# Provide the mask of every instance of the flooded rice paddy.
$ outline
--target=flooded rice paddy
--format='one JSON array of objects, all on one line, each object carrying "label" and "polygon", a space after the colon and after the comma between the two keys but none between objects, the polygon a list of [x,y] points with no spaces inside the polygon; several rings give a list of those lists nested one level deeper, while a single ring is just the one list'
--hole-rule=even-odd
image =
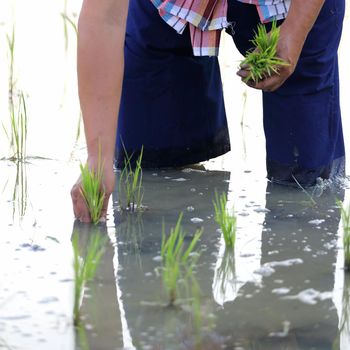
[{"label": "flooded rice paddy", "polygon": [[[144,211],[131,213],[120,210],[117,187],[111,199],[107,223],[97,227],[74,222],[69,191],[79,172],[79,160],[83,161],[85,156],[83,136],[76,138],[79,111],[76,93],[74,33],[69,27],[69,40],[67,50],[61,13],[65,11],[74,20],[80,1],[63,2],[27,1],[5,1],[0,4],[0,43],[1,57],[7,57],[5,39],[15,21],[17,34],[16,85],[25,92],[28,106],[28,156],[25,162],[0,161],[0,349],[82,349],[167,350],[204,349],[267,350],[350,349],[350,275],[344,272],[341,225],[336,200],[350,201],[349,180],[320,184],[306,191],[269,184],[265,178],[265,158],[259,93],[246,90],[234,76],[239,57],[225,37],[221,60],[228,117],[233,150],[226,156],[204,163],[203,167],[143,172]],[[175,306],[167,307],[168,297],[162,285],[161,268],[161,252],[162,232],[174,227],[181,211],[187,246],[197,229],[204,229],[198,245],[200,254],[189,285],[181,281]],[[85,247],[89,236],[96,231],[109,239],[95,280],[87,285],[81,305],[82,324],[77,329],[73,324],[74,288],[73,253],[71,239],[74,232],[79,234],[81,248]],[[213,202],[215,191],[227,193],[229,207],[237,215],[237,236],[234,251],[227,250],[215,219]],[[342,89],[342,101],[345,135],[348,154],[350,141],[349,107]],[[1,113],[6,116],[8,82],[5,78],[0,87]],[[349,53],[342,48],[340,58],[342,75],[350,74],[349,69],[343,62],[349,61]],[[1,157],[8,157],[10,151],[5,137],[1,136]],[[350,41],[349,20],[347,16],[342,43]],[[8,60],[0,60],[0,74],[7,77]],[[28,13],[33,24],[28,26]]]}]

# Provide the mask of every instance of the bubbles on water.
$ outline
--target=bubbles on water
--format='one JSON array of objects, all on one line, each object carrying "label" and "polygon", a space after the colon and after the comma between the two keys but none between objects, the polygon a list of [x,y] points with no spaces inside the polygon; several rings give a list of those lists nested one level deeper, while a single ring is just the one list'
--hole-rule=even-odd
[{"label": "bubbles on water", "polygon": [[285,321],[282,323],[283,327],[283,331],[279,332],[272,332],[268,335],[271,337],[278,337],[280,338],[287,337],[289,333],[290,326],[290,322],[289,321]]},{"label": "bubbles on water", "polygon": [[198,217],[194,217],[190,219],[191,222],[196,224],[201,223],[204,221],[204,220]]},{"label": "bubbles on water", "polygon": [[296,259],[289,259],[281,261],[275,261],[264,264],[267,266],[275,267],[282,266],[286,267],[296,265],[303,264],[303,260],[299,258],[294,258]]},{"label": "bubbles on water", "polygon": [[44,251],[45,251],[45,248],[42,247],[36,244],[35,244],[24,243],[19,246],[22,248],[27,248],[32,251],[36,252],[41,251],[39,252]]},{"label": "bubbles on water", "polygon": [[319,225],[323,223],[324,222],[326,221],[323,219],[313,219],[315,220],[311,220],[307,223],[314,225]]},{"label": "bubbles on water", "polygon": [[294,300],[298,300],[301,302],[306,304],[313,305],[317,304],[318,301],[323,301],[332,298],[333,294],[332,292],[320,292],[312,288],[309,288],[295,295],[291,296],[286,296],[282,298],[285,299]]},{"label": "bubbles on water", "polygon": [[181,177],[180,178],[172,179],[172,181],[177,182],[184,182],[189,180]]},{"label": "bubbles on water", "polygon": [[60,300],[56,297],[47,297],[45,298],[44,298],[38,301],[39,304],[46,304],[56,302],[57,302]]},{"label": "bubbles on water", "polygon": [[264,208],[261,207],[254,209],[255,212],[260,213],[268,213],[271,211],[267,208]]},{"label": "bubbles on water", "polygon": [[280,261],[274,261],[266,263],[261,267],[253,272],[264,277],[268,277],[272,275],[272,274],[276,272],[275,267],[287,267],[295,265],[302,264],[304,260],[297,258],[293,259],[291,259]]},{"label": "bubbles on water", "polygon": [[290,292],[290,288],[282,287],[280,288],[276,288],[272,290],[272,293],[279,295],[284,295],[289,293]]},{"label": "bubbles on water", "polygon": [[263,266],[258,269],[254,271],[254,273],[260,275],[264,277],[268,277],[272,275],[272,274],[276,272],[272,267],[268,266]]},{"label": "bubbles on water", "polygon": [[19,321],[27,319],[29,319],[32,317],[29,315],[15,315],[13,316],[0,316],[0,320],[9,321]]}]

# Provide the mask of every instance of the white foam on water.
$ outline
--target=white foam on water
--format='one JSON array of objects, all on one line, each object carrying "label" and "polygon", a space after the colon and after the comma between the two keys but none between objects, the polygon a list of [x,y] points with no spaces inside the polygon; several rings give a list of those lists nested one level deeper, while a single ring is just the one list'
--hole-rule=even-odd
[{"label": "white foam on water", "polygon": [[193,217],[195,218],[191,218],[190,221],[193,223],[197,224],[198,223],[202,223],[204,220],[198,217]]},{"label": "white foam on water", "polygon": [[332,299],[333,293],[331,292],[320,292],[312,288],[310,288],[302,291],[296,295],[288,296],[283,297],[283,299],[295,300],[299,300],[301,302],[306,304],[313,305],[317,304],[318,301],[324,301],[322,300]]},{"label": "white foam on water", "polygon": [[326,221],[323,219],[314,219],[316,220],[311,220],[307,223],[314,225],[319,225],[323,223],[324,222]]}]

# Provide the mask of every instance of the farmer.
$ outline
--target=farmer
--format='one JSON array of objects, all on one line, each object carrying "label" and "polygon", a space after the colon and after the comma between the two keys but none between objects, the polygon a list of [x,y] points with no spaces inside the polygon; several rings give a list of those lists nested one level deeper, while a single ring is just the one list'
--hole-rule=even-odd
[{"label": "farmer", "polygon": [[[254,5],[255,0],[171,0],[131,0],[125,48],[126,66],[120,112],[119,135],[117,143],[121,163],[123,146],[128,151],[137,152],[144,144],[145,158],[150,166],[179,165],[182,155],[185,163],[192,163],[228,151],[228,137],[220,84],[220,75],[215,57],[203,57],[216,55],[221,29],[226,29],[243,55],[251,46],[251,41],[259,21],[269,24],[273,18],[279,19],[280,33],[277,55],[288,62],[289,66],[281,66],[278,74],[274,74],[257,83],[247,82],[249,86],[263,91],[264,128],[266,137],[267,169],[268,178],[282,184],[300,183],[304,186],[313,185],[317,178],[331,178],[344,175],[345,156],[340,113],[337,51],[341,35],[345,0],[284,0],[266,1],[266,5]],[[108,199],[114,187],[113,164],[118,112],[122,86],[124,35],[128,0],[84,0],[79,20],[78,63],[79,94],[84,121],[88,154],[87,164],[94,169],[98,161],[98,150],[101,145],[104,164],[104,186],[106,197],[102,218],[105,218]],[[73,207],[76,218],[89,222],[90,218],[80,194],[80,179],[72,188]],[[238,73],[243,80],[249,72],[244,66]]]}]

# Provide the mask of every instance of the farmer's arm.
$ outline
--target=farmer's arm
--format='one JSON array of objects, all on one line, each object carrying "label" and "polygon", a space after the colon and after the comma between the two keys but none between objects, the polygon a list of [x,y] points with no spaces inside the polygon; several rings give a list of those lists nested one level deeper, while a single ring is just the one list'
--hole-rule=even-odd
[{"label": "farmer's arm", "polygon": [[[279,75],[276,74],[256,84],[248,81],[248,85],[255,88],[267,91],[273,91],[280,87],[285,81],[294,71],[302,49],[307,36],[314,24],[324,3],[325,0],[292,0],[288,15],[280,27],[280,37],[277,50],[277,56],[287,61],[290,65],[281,67],[280,66]],[[241,69],[237,74],[243,78],[244,78],[249,74],[245,69]]]},{"label": "farmer's arm", "polygon": [[[101,147],[104,166],[104,188],[106,195],[102,217],[105,217],[109,198],[114,188],[114,181],[113,164],[115,145],[117,122],[124,66],[124,58],[123,54],[126,18],[128,6],[128,0],[84,0],[79,18],[78,29],[78,61],[77,65],[79,94],[80,103],[83,117],[87,146],[88,157],[87,162],[90,168],[96,169],[99,159],[99,147]],[[78,179],[71,192],[75,217],[84,222],[90,222],[90,216],[80,193],[80,179]]]}]

